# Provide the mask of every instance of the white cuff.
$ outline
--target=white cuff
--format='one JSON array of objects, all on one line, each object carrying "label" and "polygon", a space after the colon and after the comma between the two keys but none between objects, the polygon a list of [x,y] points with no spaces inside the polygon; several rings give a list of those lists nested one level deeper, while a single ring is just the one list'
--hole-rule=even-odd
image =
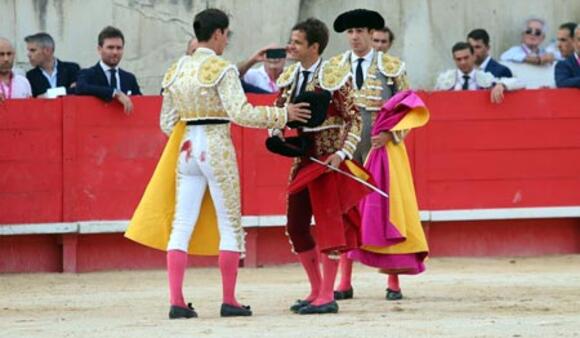
[{"label": "white cuff", "polygon": [[342,160],[344,161],[347,156],[346,152],[342,150],[339,150],[334,153],[341,157]]}]

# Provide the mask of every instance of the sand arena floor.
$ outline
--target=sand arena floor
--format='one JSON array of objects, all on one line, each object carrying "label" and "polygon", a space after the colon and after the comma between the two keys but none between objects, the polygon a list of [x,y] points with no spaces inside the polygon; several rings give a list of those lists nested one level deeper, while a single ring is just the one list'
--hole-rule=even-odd
[{"label": "sand arena floor", "polygon": [[580,337],[580,255],[533,258],[466,259],[442,258],[429,260],[427,272],[420,276],[402,278],[402,286],[405,297],[404,301],[390,302],[384,300],[385,277],[371,269],[356,264],[354,280],[355,299],[341,302],[339,315],[300,316],[288,312],[288,306],[307,292],[306,279],[299,265],[292,265],[254,269],[241,269],[238,293],[240,300],[251,305],[254,311],[253,318],[219,318],[221,288],[218,269],[191,269],[187,270],[185,294],[201,316],[197,319],[171,321],[166,318],[168,309],[165,271],[131,271],[77,274],[0,274],[0,337],[286,337]]}]

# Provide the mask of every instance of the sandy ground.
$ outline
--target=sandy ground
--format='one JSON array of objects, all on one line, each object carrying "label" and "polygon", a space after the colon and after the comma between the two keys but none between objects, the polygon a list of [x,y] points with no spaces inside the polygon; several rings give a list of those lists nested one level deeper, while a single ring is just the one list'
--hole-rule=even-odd
[{"label": "sandy ground", "polygon": [[580,255],[536,258],[465,259],[450,258],[430,260],[427,272],[420,276],[401,278],[405,300],[391,303],[384,299],[385,277],[373,270],[359,265],[355,266],[355,299],[340,302],[340,314],[334,315],[301,316],[289,313],[287,306],[307,292],[307,283],[299,265],[241,270],[238,292],[241,301],[253,305],[254,317],[225,319],[219,317],[221,287],[217,269],[191,269],[187,272],[185,293],[200,315],[198,319],[171,321],[166,318],[168,312],[165,271],[112,272],[79,274],[0,274],[0,337],[278,337],[561,337],[580,337]]}]

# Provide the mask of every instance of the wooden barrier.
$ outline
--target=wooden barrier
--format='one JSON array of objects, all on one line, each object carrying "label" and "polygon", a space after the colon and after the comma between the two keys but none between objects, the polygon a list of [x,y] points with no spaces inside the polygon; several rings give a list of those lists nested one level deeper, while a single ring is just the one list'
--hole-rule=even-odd
[{"label": "wooden barrier", "polygon": [[[454,92],[420,93],[431,111],[431,121],[426,127],[413,131],[406,141],[423,219],[428,230],[433,255],[506,255],[580,252],[580,134],[576,131],[580,123],[579,90],[534,90],[507,94],[504,104],[492,105],[486,92]],[[137,245],[122,238],[121,232],[136,206],[167,139],[158,128],[160,97],[134,97],[135,111],[128,117],[117,102],[107,103],[88,97],[67,97],[54,100],[10,100],[0,105],[0,271],[90,271],[108,269],[150,268],[163,266],[163,254]],[[248,233],[246,266],[295,262],[284,234],[285,189],[291,160],[268,153],[263,146],[267,131],[232,126],[242,181],[242,212]],[[271,104],[274,96],[250,95],[248,99],[255,104]],[[215,263],[214,258],[195,258],[191,265],[210,265]]]}]

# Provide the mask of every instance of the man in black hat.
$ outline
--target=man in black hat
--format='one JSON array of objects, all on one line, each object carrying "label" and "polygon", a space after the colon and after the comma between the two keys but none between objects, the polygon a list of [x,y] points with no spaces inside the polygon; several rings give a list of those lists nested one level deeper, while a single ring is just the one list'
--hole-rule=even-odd
[{"label": "man in black hat", "polygon": [[[337,67],[348,67],[352,75],[355,89],[355,102],[360,112],[362,119],[362,131],[361,140],[354,155],[355,160],[363,164],[372,145],[384,145],[390,140],[401,140],[405,132],[383,132],[376,136],[371,137],[371,129],[377,113],[387,100],[397,92],[409,89],[409,85],[406,77],[405,63],[398,58],[382,52],[374,50],[372,46],[372,37],[375,30],[382,29],[385,24],[383,17],[377,12],[364,9],[356,9],[340,14],[334,22],[334,30],[339,33],[345,32],[351,49],[330,59],[329,62]],[[349,299],[353,297],[353,291],[351,283],[352,267],[352,261],[343,255],[340,262],[341,276],[340,283],[335,294],[336,299]],[[398,289],[398,276],[393,275],[389,280],[389,289]]]},{"label": "man in black hat", "polygon": [[[291,179],[294,183],[298,174],[307,172],[307,168],[312,168],[313,163],[311,157],[321,161],[335,168],[340,167],[343,160],[352,158],[357,145],[360,140],[361,120],[354,103],[354,98],[348,68],[339,69],[333,65],[323,62],[320,56],[327,45],[329,37],[328,27],[319,20],[311,18],[297,24],[292,28],[290,42],[288,48],[288,57],[298,62],[286,69],[278,79],[277,84],[280,89],[277,105],[281,107],[291,102],[304,99],[330,100],[324,121],[318,126],[302,127],[298,129],[299,138],[307,142],[299,144],[293,144],[297,153],[291,172]],[[313,206],[320,200],[312,198],[313,192],[308,187],[288,195],[287,224],[287,231],[294,250],[297,254],[307,274],[312,289],[309,295],[292,306],[291,311],[301,314],[322,313],[337,313],[338,305],[334,300],[333,289],[339,261],[329,258],[358,246],[344,243],[358,243],[358,229],[347,234],[346,225],[332,223],[332,238],[327,237],[319,232],[316,243],[310,232],[310,225],[313,213]],[[278,142],[283,151],[293,150],[288,139],[286,143]],[[284,139],[282,131],[273,131],[274,135]],[[333,209],[328,214],[339,215],[342,211]],[[316,115],[316,104],[312,104],[313,119]],[[308,98],[310,92],[320,93],[314,97]],[[322,263],[322,274],[320,270],[319,256]],[[325,91],[331,95],[324,98]],[[328,250],[324,244],[331,243]],[[317,225],[322,221],[317,218]]]}]

